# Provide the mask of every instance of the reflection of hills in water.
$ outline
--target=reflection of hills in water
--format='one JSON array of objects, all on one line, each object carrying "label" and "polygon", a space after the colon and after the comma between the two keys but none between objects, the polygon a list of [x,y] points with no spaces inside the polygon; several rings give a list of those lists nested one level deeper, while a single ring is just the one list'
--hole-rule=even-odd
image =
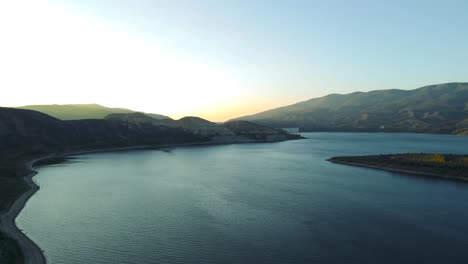
[{"label": "reflection of hills in water", "polygon": [[81,162],[82,159],[80,157],[80,159],[73,157],[62,157],[58,156],[60,157],[53,157],[45,159],[40,160],[33,165],[36,167],[40,167],[52,165],[68,164]]},{"label": "reflection of hills in water", "polygon": [[172,149],[161,149],[163,152],[168,153],[172,153]]}]

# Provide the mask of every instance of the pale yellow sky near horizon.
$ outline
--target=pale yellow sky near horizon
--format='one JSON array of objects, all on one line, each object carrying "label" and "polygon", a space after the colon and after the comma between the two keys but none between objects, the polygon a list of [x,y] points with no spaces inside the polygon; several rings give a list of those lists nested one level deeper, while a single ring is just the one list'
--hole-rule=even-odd
[{"label": "pale yellow sky near horizon", "polygon": [[0,83],[2,94],[0,101],[0,106],[17,106],[35,104],[80,104],[95,103],[107,106],[129,108],[135,110],[162,114],[177,118],[189,115],[196,115],[212,121],[224,121],[231,118],[254,113],[293,102],[295,99],[275,96],[260,97],[258,93],[252,93],[255,87],[241,82],[223,66],[198,57],[193,54],[180,54],[167,47],[159,46],[157,40],[143,39],[138,33],[127,31],[124,26],[118,28],[94,17],[77,14],[65,9],[29,2],[28,5],[14,2],[4,2],[0,12],[0,32],[5,41],[0,41],[0,69],[2,76]]},{"label": "pale yellow sky near horizon", "polygon": [[[162,112],[155,112],[151,106],[146,108],[137,103],[133,105],[131,104],[124,104],[126,105],[94,102],[77,102],[73,101],[68,103],[58,103],[54,102],[48,103],[47,102],[38,104],[51,105],[55,104],[59,105],[74,104],[98,104],[106,107],[117,108],[127,108],[136,111],[166,115],[174,119],[179,119],[186,116],[195,116],[203,118],[213,122],[223,122],[235,118],[243,116],[255,114],[264,111],[296,103],[296,101],[286,101],[278,104],[279,100],[264,100],[261,102],[247,102],[229,105],[220,106],[215,108],[199,108],[202,110],[197,110],[187,113],[174,114]],[[20,104],[6,104],[0,105],[0,107],[18,107],[28,105],[39,105],[33,101],[32,103]]]}]

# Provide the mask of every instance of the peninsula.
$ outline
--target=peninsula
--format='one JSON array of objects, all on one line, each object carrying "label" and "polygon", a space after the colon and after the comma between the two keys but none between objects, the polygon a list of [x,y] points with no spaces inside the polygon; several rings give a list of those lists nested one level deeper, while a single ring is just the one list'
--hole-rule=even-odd
[{"label": "peninsula", "polygon": [[441,154],[425,153],[408,153],[406,154],[399,154],[377,155],[362,156],[332,157],[327,161],[348,165],[365,167],[409,174],[418,175],[437,177],[468,181],[468,155]]}]

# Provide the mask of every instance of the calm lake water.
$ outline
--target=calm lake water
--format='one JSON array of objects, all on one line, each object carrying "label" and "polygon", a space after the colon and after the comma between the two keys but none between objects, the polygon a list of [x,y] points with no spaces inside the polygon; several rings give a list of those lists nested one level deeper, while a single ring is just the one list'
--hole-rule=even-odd
[{"label": "calm lake water", "polygon": [[49,264],[95,263],[131,264],[154,263],[360,263],[468,263],[468,183],[464,183],[416,176],[405,176],[377,170],[333,164],[324,160],[332,156],[405,152],[467,153],[468,137],[441,135],[350,133],[306,133],[308,139],[269,144],[248,144],[196,147],[182,147],[164,151],[152,150],[82,155],[70,163],[40,168],[35,180],[41,189],[30,200],[17,220],[18,225],[45,251]]}]

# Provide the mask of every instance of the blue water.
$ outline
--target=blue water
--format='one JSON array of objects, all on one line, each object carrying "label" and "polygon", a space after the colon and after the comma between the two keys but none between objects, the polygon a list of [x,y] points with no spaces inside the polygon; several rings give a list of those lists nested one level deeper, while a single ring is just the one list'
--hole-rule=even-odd
[{"label": "blue water", "polygon": [[98,263],[283,263],[468,263],[468,183],[415,176],[408,176],[375,170],[329,163],[324,160],[332,156],[408,152],[467,153],[468,137],[440,135],[349,133],[308,133],[305,140],[266,144],[247,144],[175,148],[170,151],[146,150],[82,155],[70,163],[40,168],[35,180],[41,189],[31,199],[17,220],[18,225],[45,251],[48,262],[53,264]]}]

